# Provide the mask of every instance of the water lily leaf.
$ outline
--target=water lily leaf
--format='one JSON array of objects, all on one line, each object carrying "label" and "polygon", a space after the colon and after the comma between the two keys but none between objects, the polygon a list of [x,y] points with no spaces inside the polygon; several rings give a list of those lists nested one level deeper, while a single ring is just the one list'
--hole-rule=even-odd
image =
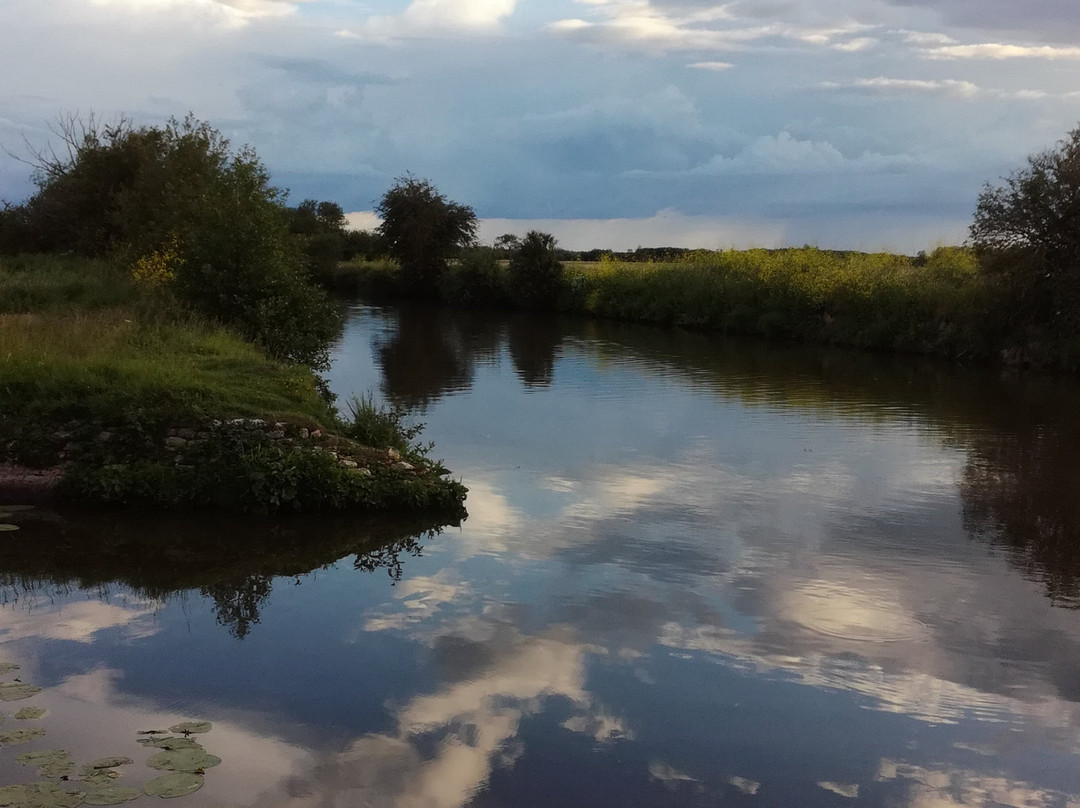
[{"label": "water lily leaf", "polygon": [[68,775],[75,769],[69,753],[63,750],[42,750],[18,755],[16,761],[22,765],[29,765],[38,766],[38,774],[42,777],[60,777]]},{"label": "water lily leaf", "polygon": [[37,707],[24,707],[14,714],[14,718],[20,720],[34,720],[42,718],[48,713],[48,709]]},{"label": "water lily leaf", "polygon": [[142,796],[142,791],[135,788],[109,783],[110,784],[93,785],[86,791],[85,804],[92,805],[114,805],[137,799]]},{"label": "water lily leaf", "polygon": [[11,532],[19,530],[19,527],[16,525],[8,523],[0,523],[0,532]]},{"label": "water lily leaf", "polygon": [[14,671],[20,669],[20,665],[10,662],[0,662],[0,675],[5,675]]},{"label": "water lily leaf", "polygon": [[83,769],[88,771],[93,770],[109,769],[135,762],[129,757],[108,757],[93,761],[85,765]]},{"label": "water lily leaf", "polygon": [[31,685],[19,683],[6,683],[0,685],[0,701],[11,701],[29,698],[41,692],[41,688]]},{"label": "water lily leaf", "polygon": [[29,785],[17,785],[0,788],[0,808],[76,808],[84,802],[85,794],[81,791],[67,791],[52,783],[40,783]]},{"label": "water lily leaf", "polygon": [[212,723],[205,721],[189,721],[176,724],[169,728],[169,732],[180,733],[192,733],[199,734],[209,732],[212,728]]},{"label": "water lily leaf", "polygon": [[34,506],[30,505],[0,505],[0,515],[4,515],[13,513],[17,513],[34,510]]},{"label": "water lily leaf", "polygon": [[144,786],[144,792],[150,796],[157,796],[165,798],[179,797],[192,793],[202,787],[204,780],[202,775],[186,772],[176,772],[153,779]]},{"label": "water lily leaf", "polygon": [[147,765],[155,769],[186,772],[194,772],[219,765],[221,759],[200,749],[180,749],[178,750],[166,750],[154,755],[147,760]]},{"label": "water lily leaf", "polygon": [[202,749],[201,745],[193,739],[181,737],[168,736],[163,738],[151,738],[137,739],[137,743],[145,746],[166,749]]},{"label": "water lily leaf", "polygon": [[88,772],[85,767],[80,771],[81,775],[80,780],[89,788],[100,787],[110,785],[114,780],[120,776],[118,772],[106,769],[95,770]]},{"label": "water lily leaf", "polygon": [[7,746],[22,745],[45,735],[45,730],[40,728],[29,728],[0,733],[0,746]]}]

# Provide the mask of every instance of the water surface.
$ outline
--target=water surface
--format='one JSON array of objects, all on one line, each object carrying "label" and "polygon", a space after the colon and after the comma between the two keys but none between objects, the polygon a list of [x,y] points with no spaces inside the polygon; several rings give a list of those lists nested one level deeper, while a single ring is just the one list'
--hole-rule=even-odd
[{"label": "water surface", "polygon": [[[45,689],[29,700],[0,704],[1,729],[40,726],[47,736],[0,752],[0,783],[31,782],[34,772],[13,762],[19,752],[64,747],[80,762],[107,755],[130,755],[122,782],[139,786],[155,775],[135,733],[192,718],[215,722],[203,745],[224,762],[206,772],[206,787],[174,805],[327,806],[1080,806],[1080,454],[1080,387],[1068,380],[1017,379],[918,360],[769,345],[643,327],[357,305],[336,353],[330,382],[342,398],[369,390],[413,407],[438,455],[469,487],[469,518],[459,527],[338,519],[258,521],[71,512],[21,514],[21,532],[3,535],[0,659],[22,665],[14,675]],[[36,722],[10,718],[24,704],[51,710]]]}]

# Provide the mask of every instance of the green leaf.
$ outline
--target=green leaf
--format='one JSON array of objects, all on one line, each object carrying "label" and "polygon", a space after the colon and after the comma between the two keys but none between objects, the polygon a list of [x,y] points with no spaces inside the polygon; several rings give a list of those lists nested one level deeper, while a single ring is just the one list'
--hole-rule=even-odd
[{"label": "green leaf", "polygon": [[144,791],[147,795],[168,798],[184,796],[197,790],[203,786],[204,782],[202,775],[186,772],[176,772],[153,779],[145,785]]}]

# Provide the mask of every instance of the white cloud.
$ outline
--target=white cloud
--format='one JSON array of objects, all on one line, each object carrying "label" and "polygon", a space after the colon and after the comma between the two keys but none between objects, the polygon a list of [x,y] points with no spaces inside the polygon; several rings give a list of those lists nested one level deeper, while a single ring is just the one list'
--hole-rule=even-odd
[{"label": "white cloud", "polygon": [[720,61],[702,61],[689,64],[688,67],[693,69],[718,72],[728,70],[733,67],[733,63]]},{"label": "white cloud", "polygon": [[[10,608],[0,611],[0,639],[8,641],[30,637],[91,643],[98,632],[110,629],[123,629],[126,636],[132,639],[151,636],[159,630],[153,619],[157,606],[149,601],[132,600],[123,606],[95,600],[79,601],[57,605],[48,598],[36,598],[29,602],[21,602],[19,611]],[[42,619],[46,615],[51,615],[50,619]]]},{"label": "white cloud", "polygon": [[430,36],[453,32],[488,32],[497,30],[504,19],[513,14],[518,0],[414,0],[404,11],[396,15],[378,15],[368,18],[362,25],[338,30],[337,35],[341,37],[361,39],[393,39],[418,35]]},{"label": "white cloud", "polygon": [[868,79],[858,79],[846,84],[831,82],[822,83],[822,87],[828,89],[857,89],[888,93],[898,92],[943,95],[951,97],[972,98],[978,95],[981,91],[978,85],[968,81],[948,79],[935,80],[901,79],[880,76]]},{"label": "white cloud", "polygon": [[1066,47],[1043,45],[1023,45],[996,43],[963,44],[943,45],[925,49],[922,54],[933,59],[975,59],[996,60],[1017,59],[1080,60],[1080,47]]}]

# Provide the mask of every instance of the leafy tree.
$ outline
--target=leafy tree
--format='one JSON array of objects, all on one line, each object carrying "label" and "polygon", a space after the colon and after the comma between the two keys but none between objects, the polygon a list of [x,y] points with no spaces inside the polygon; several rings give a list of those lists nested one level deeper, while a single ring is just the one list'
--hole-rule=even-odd
[{"label": "leafy tree", "polygon": [[343,210],[337,203],[326,201],[318,202],[312,199],[306,199],[297,206],[285,209],[289,230],[300,239],[311,272],[314,278],[324,281],[331,277],[339,262],[345,258],[347,240],[346,221]]},{"label": "leafy tree", "polygon": [[24,205],[5,208],[0,230],[4,237],[0,246],[11,251],[70,252],[87,255],[109,255],[136,265],[147,256],[175,253],[175,293],[206,315],[232,325],[280,358],[316,366],[325,365],[328,345],[338,329],[339,317],[326,295],[311,283],[298,242],[289,232],[284,211],[284,193],[270,184],[268,173],[250,147],[232,150],[227,139],[211,126],[190,117],[159,127],[135,127],[128,121],[105,125],[93,120],[63,119],[56,130],[61,146],[32,154],[37,191]]},{"label": "leafy tree", "polygon": [[524,237],[510,259],[510,282],[512,294],[519,303],[527,307],[546,307],[556,304],[562,286],[563,264],[559,261],[556,239],[550,234],[531,230]]},{"label": "leafy tree", "polygon": [[1001,283],[1006,293],[1013,326],[1028,332],[1025,337],[1076,340],[1080,333],[1080,128],[1076,128],[1053,149],[1029,157],[1027,167],[1010,175],[1002,186],[985,185],[980,195],[970,234],[985,271]]},{"label": "leafy tree", "polygon": [[415,292],[431,295],[437,294],[440,278],[445,273],[448,258],[461,248],[474,242],[477,232],[477,218],[471,207],[449,201],[427,180],[407,175],[396,180],[395,185],[386,192],[375,209],[383,220],[378,230],[390,255],[400,263],[405,285]]}]

